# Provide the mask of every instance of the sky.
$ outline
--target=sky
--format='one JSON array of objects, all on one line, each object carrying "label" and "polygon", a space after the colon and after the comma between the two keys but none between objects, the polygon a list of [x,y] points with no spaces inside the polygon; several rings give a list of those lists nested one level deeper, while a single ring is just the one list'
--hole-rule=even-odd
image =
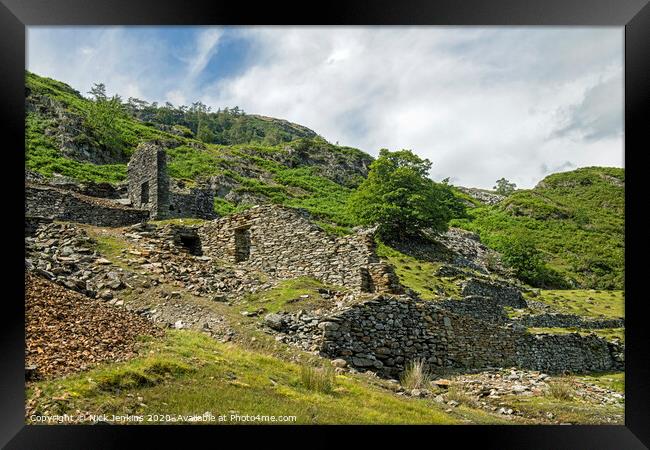
[{"label": "sky", "polygon": [[330,142],[355,147],[377,156],[381,147],[392,150],[409,149],[432,162],[431,178],[438,181],[449,177],[452,184],[490,189],[503,176],[523,188],[531,188],[547,174],[588,166],[624,166],[623,121],[623,27],[455,27],[441,26],[377,27],[259,27],[58,27],[29,27],[27,34],[27,70],[63,81],[86,95],[94,83],[105,83],[108,93],[178,105],[200,101],[214,108],[239,106],[247,113],[281,118],[309,127]]}]

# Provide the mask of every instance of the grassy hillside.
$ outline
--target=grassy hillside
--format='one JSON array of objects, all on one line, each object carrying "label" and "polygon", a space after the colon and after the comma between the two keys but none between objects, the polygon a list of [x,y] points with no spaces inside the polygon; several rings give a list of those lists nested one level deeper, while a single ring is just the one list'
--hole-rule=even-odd
[{"label": "grassy hillside", "polygon": [[477,232],[483,242],[497,250],[502,249],[506,241],[514,236],[526,236],[544,255],[549,267],[558,271],[572,286],[597,289],[623,289],[624,271],[624,169],[614,168],[588,167],[548,176],[533,189],[517,191],[495,206],[480,206],[468,211],[470,219],[454,221],[455,225]]},{"label": "grassy hillside", "polygon": [[[168,170],[172,178],[184,180],[188,185],[214,176],[219,187],[214,210],[221,215],[243,210],[252,204],[271,202],[305,209],[314,214],[321,225],[333,233],[344,233],[357,224],[345,207],[349,195],[367,174],[372,157],[357,149],[330,144],[306,128],[283,120],[246,114],[237,109],[208,112],[198,102],[188,109],[150,104],[132,99],[122,104],[123,110],[114,123],[118,138],[110,145],[105,144],[101,131],[90,118],[93,113],[94,103],[69,86],[58,81],[26,73],[27,112],[26,121],[26,168],[49,177],[59,174],[80,181],[119,183],[125,181],[127,160],[139,143],[156,139],[164,145],[168,155]],[[458,189],[454,193],[469,205],[468,218],[453,220],[452,224],[478,233],[485,244],[501,252],[514,237],[524,237],[541,253],[551,272],[558,273],[546,287],[567,288],[622,289],[624,270],[624,169],[591,167],[548,176],[533,189],[517,191],[496,205],[486,205]]]},{"label": "grassy hillside", "polygon": [[[27,391],[29,413],[52,414],[121,414],[156,415],[162,412],[171,417],[201,415],[206,411],[229,418],[224,423],[239,423],[230,420],[231,414],[259,416],[295,416],[297,420],[286,423],[313,424],[333,423],[340,424],[458,424],[470,419],[474,423],[508,423],[494,415],[463,407],[447,412],[448,408],[429,399],[397,397],[381,380],[350,374],[335,375],[328,367],[319,368],[317,361],[297,363],[288,362],[259,350],[253,350],[231,344],[222,344],[203,334],[190,331],[168,331],[165,340],[150,340],[142,351],[142,356],[126,363],[106,364],[96,369],[66,378],[32,384]],[[318,377],[322,383],[313,383]]]},{"label": "grassy hillside", "polygon": [[[66,84],[27,72],[26,77],[27,110],[26,121],[26,168],[48,177],[60,175],[80,181],[119,183],[126,179],[126,162],[139,143],[156,139],[164,144],[168,155],[168,168],[170,176],[190,183],[216,176],[220,177],[219,184],[225,187],[215,202],[215,210],[222,214],[234,211],[252,203],[273,202],[306,209],[331,225],[353,225],[343,206],[350,192],[364,177],[373,158],[357,149],[330,144],[306,128],[283,120],[237,113],[236,118],[219,122],[223,136],[239,130],[238,138],[224,139],[233,145],[222,145],[199,140],[181,116],[178,124],[169,125],[169,119],[155,114],[160,108],[149,106],[143,108],[149,115],[129,109],[129,104],[123,104],[123,113],[116,118],[113,126],[117,131],[117,142],[110,146],[103,143],[100,131],[91,125],[93,103]],[[269,145],[264,135],[279,136],[277,145]],[[233,113],[213,113],[216,122],[224,114]]]}]

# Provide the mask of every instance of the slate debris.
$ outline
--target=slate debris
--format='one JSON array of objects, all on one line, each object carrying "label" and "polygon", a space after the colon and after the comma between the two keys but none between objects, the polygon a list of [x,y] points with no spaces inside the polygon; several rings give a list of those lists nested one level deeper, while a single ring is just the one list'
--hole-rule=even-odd
[{"label": "slate debris", "polygon": [[122,361],[136,356],[138,347],[137,336],[142,335],[161,337],[164,332],[146,319],[128,311],[94,300],[30,273],[26,273],[25,286],[26,354],[25,365],[28,370],[30,379],[47,379],[85,370],[101,362],[112,361]]}]

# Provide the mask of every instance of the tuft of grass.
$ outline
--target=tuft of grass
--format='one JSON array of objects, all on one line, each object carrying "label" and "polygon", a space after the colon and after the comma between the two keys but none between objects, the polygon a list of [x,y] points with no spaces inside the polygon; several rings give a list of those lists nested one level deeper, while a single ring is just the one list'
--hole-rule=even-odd
[{"label": "tuft of grass", "polygon": [[116,393],[141,388],[154,386],[168,379],[177,378],[185,374],[192,372],[194,369],[186,364],[168,359],[161,359],[153,357],[144,361],[140,364],[109,366],[99,373],[95,380],[96,381],[95,390]]},{"label": "tuft of grass", "polygon": [[300,375],[301,385],[310,391],[316,392],[327,393],[333,392],[335,381],[335,374],[333,368],[328,366],[320,368],[307,365],[301,365]]},{"label": "tuft of grass", "polygon": [[473,408],[478,406],[476,400],[456,386],[451,385],[448,389],[446,397],[448,401],[454,400],[455,401],[462,405],[468,406]]},{"label": "tuft of grass", "polygon": [[562,400],[572,400],[575,394],[575,390],[571,383],[567,381],[563,380],[557,380],[549,383],[548,395],[555,399]]},{"label": "tuft of grass", "polygon": [[423,360],[417,359],[410,362],[403,373],[400,380],[403,387],[409,390],[416,389],[428,388],[431,380],[431,375]]}]

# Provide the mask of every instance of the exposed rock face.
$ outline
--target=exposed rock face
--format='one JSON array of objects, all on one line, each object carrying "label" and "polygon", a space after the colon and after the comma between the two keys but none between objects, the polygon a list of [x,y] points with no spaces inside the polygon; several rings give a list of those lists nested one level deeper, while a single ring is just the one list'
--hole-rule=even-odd
[{"label": "exposed rock face", "polygon": [[496,300],[497,304],[501,306],[507,306],[515,308],[526,308],[527,304],[522,295],[520,290],[515,286],[508,284],[499,282],[484,280],[477,278],[470,278],[464,285],[461,293],[465,296],[479,296],[488,297]]},{"label": "exposed rock face", "polygon": [[466,267],[476,270],[486,274],[491,272],[504,273],[506,272],[499,260],[498,254],[481,243],[479,236],[471,232],[457,228],[451,228],[439,237],[439,241],[447,247],[453,254],[453,264],[457,266]]},{"label": "exposed rock face", "polygon": [[[90,162],[94,164],[113,164],[126,162],[126,156],[122,153],[108,151],[99,144],[93,134],[93,130],[85,124],[84,117],[69,110],[60,102],[49,96],[44,96],[33,93],[28,89],[26,100],[26,111],[48,119],[48,125],[44,132],[53,142],[63,156],[76,160]],[[72,90],[76,95],[80,93]]]},{"label": "exposed rock face", "polygon": [[329,235],[297,210],[274,205],[266,205],[253,208],[243,213],[222,218],[202,226],[199,231],[204,253],[209,256],[237,263],[243,267],[262,271],[273,277],[282,279],[309,276],[328,283],[367,292],[398,292],[401,288],[391,267],[380,261],[375,252],[374,236],[371,230],[361,231],[351,236],[337,237]]},{"label": "exposed rock face", "polygon": [[308,315],[303,313],[283,316],[285,334],[282,339],[296,343],[304,348],[314,349],[329,357],[345,359],[350,365],[362,369],[371,369],[389,376],[395,376],[402,372],[409,361],[422,357],[433,367],[472,368],[515,366],[554,373],[566,371],[587,371],[620,369],[622,365],[622,347],[595,336],[565,335],[535,335],[508,327],[499,326],[450,312],[433,302],[421,301],[405,296],[380,296],[371,300],[352,305],[342,310],[319,316]]},{"label": "exposed rock face", "polygon": [[108,200],[89,196],[49,186],[27,183],[25,187],[25,215],[60,220],[92,224],[98,226],[114,227],[135,224],[147,219],[149,215],[147,211],[124,206]]},{"label": "exposed rock face", "polygon": [[503,200],[505,196],[494,193],[484,191],[479,189],[473,188],[469,188],[458,186],[457,188],[461,191],[467,194],[471,197],[477,200],[482,203],[489,205],[494,205],[498,203]]}]

